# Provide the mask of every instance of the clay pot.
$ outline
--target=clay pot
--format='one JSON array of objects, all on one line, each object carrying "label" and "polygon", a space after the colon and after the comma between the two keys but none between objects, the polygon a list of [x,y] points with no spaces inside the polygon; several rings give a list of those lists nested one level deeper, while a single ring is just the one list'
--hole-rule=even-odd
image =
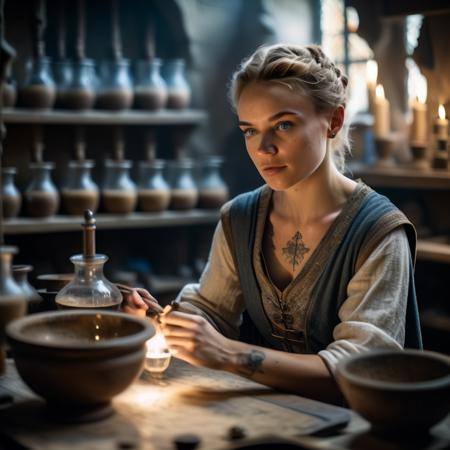
[{"label": "clay pot", "polygon": [[337,381],[350,407],[366,419],[372,424],[372,431],[378,434],[398,436],[416,434],[426,434],[429,428],[445,417],[449,413],[450,397],[450,357],[429,351],[407,350],[381,350],[356,355],[342,361],[337,368]]},{"label": "clay pot", "polygon": [[105,417],[112,413],[111,399],[126,389],[142,370],[146,351],[145,342],[154,335],[155,331],[150,322],[123,313],[106,311],[78,311],[54,311],[31,315],[15,321],[8,326],[6,332],[18,372],[32,390],[47,400],[48,410],[56,420],[66,422],[77,422],[97,420]]}]

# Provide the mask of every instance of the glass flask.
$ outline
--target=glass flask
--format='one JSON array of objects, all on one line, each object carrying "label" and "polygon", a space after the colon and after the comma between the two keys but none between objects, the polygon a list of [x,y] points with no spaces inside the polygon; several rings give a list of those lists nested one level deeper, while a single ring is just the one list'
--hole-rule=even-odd
[{"label": "glass flask", "polygon": [[171,354],[163,334],[159,326],[160,325],[155,325],[156,331],[155,335],[150,339],[146,343],[145,369],[153,378],[162,378],[163,374],[170,364],[171,358]]},{"label": "glass flask", "polygon": [[181,59],[166,60],[163,66],[163,75],[167,88],[168,95],[167,104],[167,108],[172,109],[183,109],[187,108],[190,102],[191,94],[191,90],[186,78],[185,71],[185,61]]},{"label": "glass flask", "polygon": [[129,61],[125,59],[121,59],[116,61],[106,61],[101,64],[100,68],[100,72],[96,106],[98,109],[113,110],[125,110],[131,107],[133,100],[133,89],[129,71]]},{"label": "glass flask", "polygon": [[28,305],[28,312],[33,312],[36,308],[38,304],[42,301],[42,297],[38,293],[34,287],[29,283],[28,278],[28,274],[33,270],[33,266],[29,265],[12,265],[12,271],[13,277],[16,282],[22,290],[26,297]]},{"label": "glass flask", "polygon": [[156,59],[150,60],[138,61],[136,67],[136,75],[134,89],[134,108],[142,110],[157,110],[165,107],[168,95],[167,91],[166,84],[160,73],[161,63],[160,59],[154,58]]},{"label": "glass flask", "polygon": [[125,160],[105,160],[105,179],[102,191],[102,205],[105,212],[120,214],[126,214],[131,212],[135,209],[137,202],[137,192],[135,183],[130,178],[129,173],[132,165],[131,161]]},{"label": "glass flask", "polygon": [[74,110],[87,110],[92,108],[95,100],[95,86],[94,63],[92,59],[80,59],[82,60],[72,62],[72,77],[70,82],[64,91],[62,106],[64,108]]},{"label": "glass flask", "polygon": [[105,277],[103,272],[103,268],[108,259],[106,255],[95,253],[95,219],[91,211],[86,210],[84,215],[83,232],[83,254],[79,254],[75,255],[70,258],[75,267],[73,279],[57,293],[55,300],[57,307],[61,309],[82,308],[107,309],[118,310],[122,301],[122,296],[118,288]]},{"label": "glass flask", "polygon": [[181,210],[186,210],[194,208],[196,206],[198,199],[198,191],[193,176],[193,162],[189,159],[181,159],[177,160],[171,161],[169,166],[170,172],[171,199],[170,204],[170,209]]},{"label": "glass flask", "polygon": [[14,176],[17,172],[15,168],[11,167],[6,167],[2,169],[2,184],[3,206],[3,217],[10,218],[17,217],[19,213],[22,201],[21,195],[14,183]]},{"label": "glass flask", "polygon": [[198,207],[208,209],[220,208],[228,199],[228,188],[227,186],[221,177],[220,172],[220,168],[223,162],[222,158],[216,157],[212,157],[205,160],[201,165],[202,172],[201,177],[198,183],[199,196],[198,203]]},{"label": "glass flask", "polygon": [[34,162],[36,163],[31,163],[29,167],[32,173],[32,179],[25,191],[23,196],[24,202],[26,208],[27,214],[33,217],[48,217],[52,216],[58,211],[60,198],[58,191],[51,178],[50,171],[54,168],[54,164],[50,162]]},{"label": "glass flask", "polygon": [[53,107],[56,97],[56,86],[52,75],[50,59],[48,58],[39,58],[28,61],[27,68],[27,74],[25,82],[19,92],[21,106],[40,109],[49,109]]},{"label": "glass flask", "polygon": [[64,97],[66,90],[71,83],[72,79],[72,65],[70,60],[64,59],[53,62],[53,73],[54,81],[56,85],[56,93],[55,106],[59,108],[63,106],[64,102]]},{"label": "glass flask", "polygon": [[163,174],[163,170],[165,166],[165,161],[156,159],[149,161],[139,161],[139,168],[138,191],[138,198],[139,210],[147,212],[154,212],[166,210],[168,208],[170,201],[170,187],[164,178]]},{"label": "glass flask", "polygon": [[10,246],[0,246],[0,374],[4,373],[5,367],[5,328],[8,323],[24,315],[27,307],[26,295],[15,281],[12,275],[12,259],[14,254],[17,253],[17,248]]},{"label": "glass flask", "polygon": [[91,177],[91,171],[94,166],[94,162],[89,160],[83,161],[69,161],[67,179],[66,183],[61,190],[61,195],[63,206],[66,212],[72,215],[83,215],[84,211],[88,209],[94,212],[97,210],[100,196],[98,187]]},{"label": "glass flask", "polygon": [[3,85],[2,98],[3,96],[3,107],[12,107],[15,105],[17,97],[17,93],[16,84],[12,79],[8,78],[7,79]]}]

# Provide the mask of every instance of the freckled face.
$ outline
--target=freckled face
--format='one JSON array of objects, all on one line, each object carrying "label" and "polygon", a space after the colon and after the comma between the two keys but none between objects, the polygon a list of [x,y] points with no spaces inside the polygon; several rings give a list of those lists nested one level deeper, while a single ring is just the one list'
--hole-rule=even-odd
[{"label": "freckled face", "polygon": [[298,93],[286,86],[275,82],[253,82],[244,88],[238,101],[237,106],[240,127],[244,134],[248,153],[260,174],[267,184],[274,190],[285,190],[295,186],[315,172],[324,160],[326,153],[326,143],[328,124],[327,115],[317,112],[313,103],[309,98]]}]

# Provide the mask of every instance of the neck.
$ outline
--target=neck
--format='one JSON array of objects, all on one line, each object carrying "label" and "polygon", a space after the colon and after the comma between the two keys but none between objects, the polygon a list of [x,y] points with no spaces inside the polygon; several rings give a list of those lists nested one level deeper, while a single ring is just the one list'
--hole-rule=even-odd
[{"label": "neck", "polygon": [[286,220],[293,221],[299,226],[315,223],[328,215],[340,210],[349,198],[355,187],[356,183],[339,172],[330,157],[330,151],[327,155],[319,167],[309,176],[290,188],[284,191],[278,191],[274,193],[273,201],[274,203],[273,207],[275,211],[286,218]]}]

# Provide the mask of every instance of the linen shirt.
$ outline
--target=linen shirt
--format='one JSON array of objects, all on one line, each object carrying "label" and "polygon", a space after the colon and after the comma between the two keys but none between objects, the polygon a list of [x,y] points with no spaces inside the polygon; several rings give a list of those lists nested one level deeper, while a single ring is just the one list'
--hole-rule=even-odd
[{"label": "linen shirt", "polygon": [[[398,227],[386,235],[371,252],[355,273],[347,287],[347,297],[338,312],[340,322],[333,329],[333,341],[323,350],[318,353],[332,373],[341,358],[356,353],[376,348],[402,348],[404,343],[405,318],[409,278],[409,246],[405,231]],[[245,305],[234,260],[223,230],[221,222],[219,222],[215,231],[207,264],[199,282],[186,285],[178,296],[183,306],[206,317],[220,331],[229,338],[237,339]],[[298,289],[285,289],[287,296],[273,285],[258,259],[261,253],[261,239],[256,238],[253,259],[264,308],[268,317],[275,325],[279,316],[277,308],[281,297],[296,310],[295,319],[292,327],[301,330],[304,325],[302,313],[305,309],[305,305],[298,305]],[[267,204],[263,205],[258,214],[257,230],[263,229]],[[302,270],[297,276],[302,277]]]}]

